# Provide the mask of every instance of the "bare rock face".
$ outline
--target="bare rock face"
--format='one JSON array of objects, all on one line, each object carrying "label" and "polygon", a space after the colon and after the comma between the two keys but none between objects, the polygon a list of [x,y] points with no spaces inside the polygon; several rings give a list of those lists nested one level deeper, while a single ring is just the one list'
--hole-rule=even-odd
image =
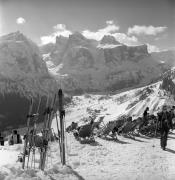
[{"label": "bare rock face", "polygon": [[39,50],[37,46],[31,40],[27,39],[24,35],[19,32],[16,32],[0,37],[0,108],[0,126],[1,130],[15,128],[26,125],[26,118],[28,111],[30,98],[33,97],[34,102],[33,113],[36,113],[37,106],[41,97],[42,99],[39,112],[40,112],[39,121],[40,122],[43,120],[42,115],[44,111],[48,94],[50,94],[50,104],[51,102],[51,98],[56,91],[56,87],[57,87],[55,79],[51,77],[49,73],[45,63],[43,60]]},{"label": "bare rock face", "polygon": [[[149,83],[167,69],[166,65],[160,66],[160,63],[156,61],[148,52],[147,45],[133,46],[129,46],[122,44],[116,40],[113,36],[104,36],[100,42],[86,38],[80,33],[77,32],[64,39],[64,43],[56,43],[54,48],[45,60],[49,64],[53,63],[53,66],[48,70],[52,73],[54,69],[54,74],[57,79],[61,79],[63,87],[66,91],[84,92],[91,91],[113,91],[140,85],[145,85]],[[60,40],[57,38],[57,42]]]},{"label": "bare rock face", "polygon": [[113,36],[107,35],[106,35],[101,39],[100,44],[115,44],[113,45],[122,44],[117,41],[116,40]]}]

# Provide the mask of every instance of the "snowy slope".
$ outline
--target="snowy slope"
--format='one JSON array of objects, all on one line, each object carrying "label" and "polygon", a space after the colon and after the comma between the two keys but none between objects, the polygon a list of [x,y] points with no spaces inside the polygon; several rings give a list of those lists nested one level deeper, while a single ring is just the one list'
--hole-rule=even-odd
[{"label": "snowy slope", "polygon": [[0,179],[3,180],[9,179],[20,180],[28,180],[30,179],[37,180],[35,179],[48,180],[58,179],[71,180],[77,179],[82,180],[84,179],[89,180],[98,180],[102,179],[107,180],[128,180],[126,179],[135,180],[148,180],[146,179],[155,180],[171,180],[175,178],[175,155],[174,157],[175,149],[175,140],[174,142],[175,135],[170,133],[169,137],[167,151],[162,151],[159,146],[159,139],[151,139],[143,137],[136,138],[136,140],[128,139],[120,136],[118,141],[108,141],[96,138],[96,143],[90,145],[88,144],[81,144],[75,140],[73,136],[67,133],[67,141],[66,145],[67,149],[66,158],[68,166],[62,167],[60,163],[58,148],[58,143],[53,143],[51,147],[52,151],[51,153],[52,159],[50,157],[47,164],[46,172],[42,172],[38,170],[30,169],[22,171],[20,162],[16,163],[17,156],[22,148],[21,144],[10,147],[6,145],[5,147],[1,147],[0,154],[1,163],[0,164]]},{"label": "snowy slope", "polygon": [[72,102],[69,106],[66,113],[71,115],[67,117],[67,124],[70,124],[73,120],[76,121],[80,121],[80,124],[82,118],[90,116],[89,111],[90,110],[100,110],[100,113],[97,113],[97,118],[101,116],[105,116],[104,121],[105,122],[116,120],[119,116],[124,115],[129,115],[134,117],[132,118],[136,118],[142,115],[147,106],[150,108],[150,114],[153,114],[152,113],[156,115],[164,103],[169,104],[175,104],[174,100],[163,90],[160,89],[161,82],[160,82],[144,87],[131,90],[114,95],[99,95],[87,94],[80,96],[74,96]]},{"label": "snowy slope", "polygon": [[[49,158],[48,158],[46,171],[44,172],[37,170],[37,162],[36,165],[36,169],[32,168],[30,168],[24,171],[20,162],[17,162],[18,156],[22,150],[23,146],[21,145],[8,146],[6,143],[4,147],[0,147],[0,179],[3,180],[13,180],[11,179],[20,180],[46,180],[61,179],[72,180],[76,180],[80,179],[78,175],[72,168],[67,166],[63,167],[60,162],[58,151],[58,144],[53,144],[51,145],[51,149],[49,153]],[[37,160],[39,154],[37,151],[36,154],[36,158]]]},{"label": "snowy slope", "polygon": [[[175,164],[174,166],[175,158],[174,154],[175,152],[175,134],[170,134],[168,142],[168,147],[167,151],[162,151],[159,146],[159,139],[155,138],[151,139],[143,136],[138,137],[134,140],[119,136],[117,140],[104,140],[99,138],[95,138],[96,142],[91,144],[81,144],[77,141],[75,139],[72,134],[66,134],[66,158],[68,166],[62,167],[60,162],[59,151],[59,146],[57,142],[51,143],[49,153],[47,164],[46,171],[42,172],[38,170],[29,169],[28,171],[23,171],[19,162],[16,163],[17,157],[22,151],[22,145],[8,146],[6,143],[4,147],[0,147],[0,179],[4,180],[7,179],[43,179],[49,180],[58,179],[101,180],[101,179],[108,180],[125,180],[129,179],[134,180],[161,180],[166,179],[171,180],[175,178]],[[97,118],[101,116],[105,116],[104,123],[115,119],[122,114],[127,113],[135,114],[135,117],[142,115],[144,108],[148,105],[152,112],[153,108],[157,112],[161,106],[165,103],[172,105],[174,102],[161,90],[159,88],[161,82],[145,87],[132,90],[115,95],[98,95],[88,94],[81,96],[74,96],[72,104],[66,107],[66,115],[65,122],[67,127],[72,121],[77,121],[81,124],[85,123],[80,120],[84,117],[88,117],[90,110],[102,110],[97,114]],[[57,132],[55,118],[52,124],[52,126],[55,132]],[[130,106],[131,103],[136,101],[140,99],[136,105]],[[37,151],[36,160],[40,154]],[[146,99],[142,96],[147,94]]]}]

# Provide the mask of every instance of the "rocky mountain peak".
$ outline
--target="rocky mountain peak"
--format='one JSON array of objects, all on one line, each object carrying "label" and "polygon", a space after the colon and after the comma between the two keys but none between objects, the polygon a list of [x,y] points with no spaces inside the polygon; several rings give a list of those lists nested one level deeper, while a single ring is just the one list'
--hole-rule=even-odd
[{"label": "rocky mountain peak", "polygon": [[69,42],[68,43],[75,45],[82,45],[87,44],[87,40],[88,41],[80,32],[76,32],[72,34],[69,36]]},{"label": "rocky mountain peak", "polygon": [[119,42],[115,39],[116,38],[110,35],[106,35],[101,39],[100,44],[110,44],[117,45],[121,43]]},{"label": "rocky mountain peak", "polygon": [[58,45],[65,44],[65,42],[66,42],[68,38],[65,37],[60,35],[61,36],[56,36],[56,44]]},{"label": "rocky mountain peak", "polygon": [[1,37],[0,48],[0,67],[1,75],[3,71],[3,75],[9,78],[15,78],[15,77],[32,75],[47,74],[48,72],[46,66],[42,60],[42,58],[39,52],[39,49],[36,44],[26,37],[21,33],[18,30],[17,32],[11,33],[7,35]]},{"label": "rocky mountain peak", "polygon": [[[47,96],[49,94],[55,93],[57,86],[55,79],[51,77],[46,66],[45,62],[43,61],[37,45],[18,31],[18,32],[8,34],[0,38],[0,106],[4,108],[0,108],[0,119],[1,125],[0,129],[13,128],[17,128],[26,124],[25,120],[29,107],[29,101],[30,97],[33,97],[34,107],[36,107],[39,102],[39,97],[42,98],[39,111],[39,115],[44,112]],[[40,116],[37,122],[42,122],[42,116]]]},{"label": "rocky mountain peak", "polygon": [[139,53],[143,55],[148,55],[149,53],[148,54],[148,49],[146,44],[142,44],[144,45],[131,46],[127,46],[128,51],[133,52],[134,50],[135,53]]},{"label": "rocky mountain peak", "polygon": [[27,39],[20,31],[16,31],[16,32],[11,33],[0,37],[1,42],[8,41],[27,41]]}]

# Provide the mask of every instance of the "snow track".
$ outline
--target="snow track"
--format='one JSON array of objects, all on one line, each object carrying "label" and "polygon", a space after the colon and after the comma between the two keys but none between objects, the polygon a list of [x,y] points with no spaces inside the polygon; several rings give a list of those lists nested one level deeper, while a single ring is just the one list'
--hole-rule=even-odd
[{"label": "snow track", "polygon": [[128,180],[126,179],[135,180],[158,180],[169,179],[167,180],[175,179],[175,135],[170,133],[169,137],[167,151],[163,151],[160,147],[160,139],[153,139],[145,137],[136,137],[136,139],[125,138],[119,136],[119,140],[113,140],[109,138],[105,140],[97,138],[95,143],[91,144],[81,144],[75,140],[70,134],[68,139],[71,140],[72,147],[69,149],[68,162],[73,168],[87,180],[102,180],[100,179],[111,180]]},{"label": "snow track", "polygon": [[62,167],[60,161],[58,148],[59,149],[58,143],[52,143],[51,148],[52,164],[49,160],[45,172],[37,170],[30,169],[27,171],[23,171],[20,162],[16,163],[17,157],[22,146],[22,145],[9,146],[1,147],[0,154],[1,163],[0,166],[0,180],[7,180],[15,179],[20,180],[25,179],[42,180],[52,180],[57,179],[72,180],[76,179],[81,180],[102,180],[100,179],[109,180],[128,180],[126,179],[135,180],[171,180],[175,179],[175,134],[171,133],[169,135],[167,151],[160,150],[160,139],[156,138],[152,139],[145,137],[138,137],[134,140],[129,138],[119,136],[117,141],[107,137],[106,139],[96,138],[96,142],[89,144],[81,144],[74,138],[72,134],[67,134],[67,162],[68,166]]}]

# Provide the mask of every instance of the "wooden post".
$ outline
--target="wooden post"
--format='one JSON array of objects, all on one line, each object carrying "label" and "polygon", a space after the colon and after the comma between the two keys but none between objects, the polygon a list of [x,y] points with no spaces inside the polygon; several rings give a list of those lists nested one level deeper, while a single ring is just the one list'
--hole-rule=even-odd
[{"label": "wooden post", "polygon": [[59,89],[58,93],[59,103],[59,109],[60,125],[61,141],[61,159],[62,165],[65,165],[66,164],[65,149],[65,143],[64,128],[64,122],[65,112],[63,102],[63,94],[62,89]]}]

